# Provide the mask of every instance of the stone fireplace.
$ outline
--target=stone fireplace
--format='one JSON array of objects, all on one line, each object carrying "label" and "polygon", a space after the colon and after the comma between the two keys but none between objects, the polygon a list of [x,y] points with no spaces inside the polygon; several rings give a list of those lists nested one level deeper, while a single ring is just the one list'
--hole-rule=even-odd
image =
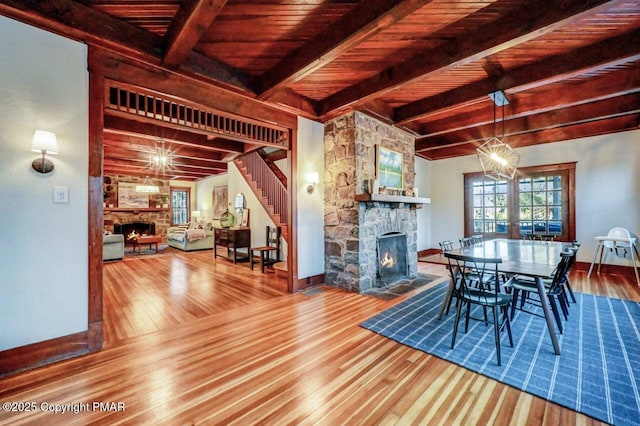
[{"label": "stone fireplace", "polygon": [[406,275],[413,278],[417,271],[417,219],[415,204],[403,202],[357,201],[358,196],[367,193],[370,181],[376,175],[376,145],[403,153],[403,189],[413,189],[415,181],[415,140],[412,135],[358,112],[353,112],[325,123],[324,147],[325,169],[325,218],[324,222],[325,238],[325,284],[361,293],[373,288],[386,285],[379,269],[378,242],[380,237],[394,233],[404,234],[406,247]]}]

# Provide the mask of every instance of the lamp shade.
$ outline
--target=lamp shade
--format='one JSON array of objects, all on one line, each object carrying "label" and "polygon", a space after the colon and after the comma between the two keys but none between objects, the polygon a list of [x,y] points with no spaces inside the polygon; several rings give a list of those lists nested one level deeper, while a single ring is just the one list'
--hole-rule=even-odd
[{"label": "lamp shade", "polygon": [[308,173],[308,182],[312,184],[316,184],[319,183],[319,173],[317,172],[312,172]]},{"label": "lamp shade", "polygon": [[58,146],[56,134],[52,132],[41,130],[36,130],[33,137],[31,151],[40,153],[44,152],[47,154],[58,154]]}]

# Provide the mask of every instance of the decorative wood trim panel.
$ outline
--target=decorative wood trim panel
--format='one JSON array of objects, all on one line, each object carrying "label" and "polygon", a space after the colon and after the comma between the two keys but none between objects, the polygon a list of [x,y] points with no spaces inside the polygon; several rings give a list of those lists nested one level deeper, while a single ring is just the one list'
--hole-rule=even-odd
[{"label": "decorative wood trim panel", "polygon": [[89,175],[88,236],[89,240],[88,267],[89,274],[88,279],[88,350],[93,351],[99,350],[103,344],[103,275],[102,254],[103,250],[102,241],[104,215],[103,208],[103,136],[104,120],[103,101],[105,82],[100,61],[96,55],[95,49],[90,46],[88,58],[89,66],[89,102],[88,157]]},{"label": "decorative wood trim panel", "polygon": [[87,330],[69,335],[23,346],[0,352],[0,378],[11,374],[49,364],[58,361],[90,352],[88,343],[89,339]]}]

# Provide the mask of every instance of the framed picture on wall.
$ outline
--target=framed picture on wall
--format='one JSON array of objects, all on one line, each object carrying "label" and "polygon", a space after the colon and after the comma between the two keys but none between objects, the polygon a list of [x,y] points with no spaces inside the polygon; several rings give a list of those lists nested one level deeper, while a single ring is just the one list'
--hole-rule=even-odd
[{"label": "framed picture on wall", "polygon": [[140,184],[128,182],[118,182],[118,208],[149,208],[149,194],[141,193],[136,192],[136,186]]},{"label": "framed picture on wall", "polygon": [[378,145],[376,151],[376,176],[379,182],[379,187],[384,187],[388,189],[403,189],[403,154],[400,152],[385,148]]},{"label": "framed picture on wall", "polygon": [[213,187],[212,200],[212,219],[219,219],[222,214],[227,210],[228,206],[228,187],[226,186]]}]

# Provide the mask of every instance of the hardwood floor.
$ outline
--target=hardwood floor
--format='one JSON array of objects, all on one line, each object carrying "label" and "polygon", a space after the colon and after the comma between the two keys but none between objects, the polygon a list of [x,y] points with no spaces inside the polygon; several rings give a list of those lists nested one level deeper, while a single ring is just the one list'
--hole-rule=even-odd
[{"label": "hardwood floor", "polygon": [[[511,424],[600,424],[589,418],[471,372],[440,359],[399,344],[359,327],[359,323],[405,298],[386,301],[325,287],[315,293],[284,294],[284,284],[272,284],[273,274],[252,273],[245,265],[236,267],[222,261],[213,262],[206,252],[120,262],[105,265],[105,314],[109,343],[103,351],[0,380],[0,402],[36,402],[38,411],[18,412],[0,411],[0,424],[217,424]],[[632,279],[602,275],[587,281],[585,272],[575,272],[572,283],[575,290],[640,301],[640,292]],[[58,414],[42,411],[45,402],[81,412]],[[421,272],[445,275],[442,266],[420,263]],[[113,411],[94,409],[93,402],[114,402]],[[124,403],[124,410],[118,411],[118,403]]]}]

